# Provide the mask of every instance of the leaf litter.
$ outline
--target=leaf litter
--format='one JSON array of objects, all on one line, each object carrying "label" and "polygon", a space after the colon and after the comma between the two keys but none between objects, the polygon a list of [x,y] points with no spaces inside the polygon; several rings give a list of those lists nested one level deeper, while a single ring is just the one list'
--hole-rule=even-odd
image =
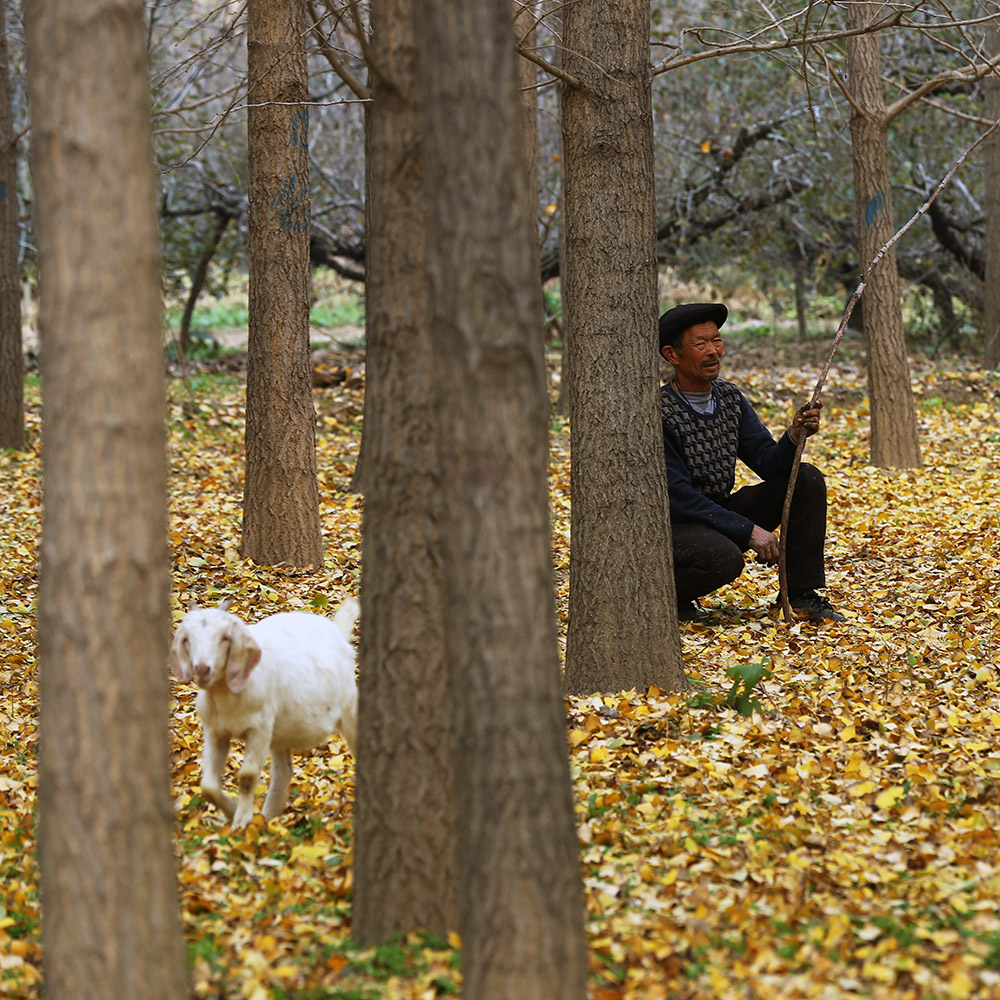
[{"label": "leaf litter", "polygon": [[[957,362],[914,370],[925,468],[890,472],[868,466],[868,415],[862,375],[847,364],[837,369],[821,435],[810,440],[805,457],[826,471],[830,495],[827,596],[849,621],[816,626],[780,620],[774,571],[751,562],[739,582],[707,598],[708,623],[682,623],[682,646],[694,692],[632,691],[566,699],[594,998],[974,998],[1000,996],[1000,699],[998,580],[1000,576],[1000,381]],[[298,760],[290,805],[280,819],[234,836],[197,792],[201,738],[190,689],[172,682],[171,736],[180,898],[195,997],[376,998],[461,995],[458,943],[417,934],[368,950],[350,942],[353,761],[339,740]],[[170,384],[170,540],[175,624],[190,603],[234,597],[234,610],[251,620],[282,610],[324,610],[358,589],[362,501],[347,491],[359,448],[360,388],[317,389],[319,471],[327,561],[319,573],[257,567],[238,558],[244,400],[238,379]],[[39,405],[29,391],[29,453],[0,453],[4,531],[0,544],[0,995],[30,999],[41,996],[40,914],[35,846],[37,715],[35,613],[40,516]],[[569,524],[568,427],[555,420],[550,467],[554,557],[561,632],[565,635]],[[812,386],[812,370],[747,366],[738,375],[771,427],[779,427]],[[734,710],[733,689],[740,683],[747,715]]]}]

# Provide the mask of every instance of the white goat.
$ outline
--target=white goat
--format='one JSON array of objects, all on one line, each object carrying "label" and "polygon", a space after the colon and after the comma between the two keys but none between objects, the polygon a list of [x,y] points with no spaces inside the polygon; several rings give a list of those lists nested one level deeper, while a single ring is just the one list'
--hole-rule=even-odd
[{"label": "white goat", "polygon": [[[262,816],[268,821],[283,811],[292,774],[291,750],[306,750],[325,742],[337,729],[353,754],[355,744],[357,701],[354,651],[349,639],[360,608],[356,599],[348,598],[333,618],[298,612],[276,614],[249,626],[228,611],[228,601],[215,608],[190,610],[177,628],[169,654],[170,669],[182,681],[194,679],[199,688],[196,705],[203,726],[202,793],[231,820],[233,830],[245,827],[254,815],[254,794],[270,750],[271,775]],[[222,774],[233,738],[245,739],[245,754],[238,776],[238,799],[222,793]]]}]

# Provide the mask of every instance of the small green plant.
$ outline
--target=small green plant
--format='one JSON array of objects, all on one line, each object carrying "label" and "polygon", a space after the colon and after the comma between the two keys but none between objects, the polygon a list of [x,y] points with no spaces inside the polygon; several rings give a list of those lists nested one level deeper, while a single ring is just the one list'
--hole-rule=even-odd
[{"label": "small green plant", "polygon": [[289,834],[292,841],[297,843],[310,842],[314,839],[315,835],[323,828],[323,822],[321,818],[317,816],[303,816],[293,825],[289,829]]},{"label": "small green plant", "polygon": [[726,670],[726,677],[734,678],[732,686],[726,695],[726,702],[740,714],[747,717],[751,716],[755,711],[761,711],[761,704],[758,698],[754,697],[754,689],[764,680],[771,676],[771,672],[766,667],[764,663],[755,663],[751,664],[739,664]]},{"label": "small green plant", "polygon": [[[198,327],[192,327],[189,333],[189,338],[185,356],[188,361],[205,361],[217,359],[223,352],[222,346],[211,331]],[[173,361],[179,360],[180,354],[178,342],[174,340],[166,344],[166,353],[168,360]]]},{"label": "small green plant", "polygon": [[198,959],[203,960],[217,974],[224,968],[223,949],[220,943],[212,933],[206,933],[201,937],[186,944],[188,967],[192,968]]},{"label": "small green plant", "polygon": [[547,341],[553,344],[557,343],[561,344],[562,320],[562,309],[561,293],[558,286],[546,285],[543,290],[544,304],[544,326]]},{"label": "small green plant", "polygon": [[[428,971],[427,949],[446,953],[452,950],[447,942],[430,934],[418,934],[405,938],[395,936],[367,949],[359,949],[351,942],[345,942],[333,947],[333,952],[341,954],[348,960],[351,970],[355,975],[364,976],[380,981],[385,981],[393,977],[416,977]],[[450,968],[459,969],[459,957],[457,952],[452,951],[451,956],[441,955]]]},{"label": "small green plant", "polygon": [[711,692],[705,691],[700,691],[689,697],[686,703],[688,708],[698,710],[714,708],[715,704],[715,696]]}]

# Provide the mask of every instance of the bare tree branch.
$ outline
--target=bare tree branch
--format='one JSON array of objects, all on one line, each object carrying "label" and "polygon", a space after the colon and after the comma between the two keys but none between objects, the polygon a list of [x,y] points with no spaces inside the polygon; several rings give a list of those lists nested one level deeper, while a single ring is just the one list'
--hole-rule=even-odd
[{"label": "bare tree branch", "polygon": [[524,58],[538,66],[551,76],[561,80],[570,86],[578,89],[583,84],[577,79],[556,66],[537,55],[535,49],[518,45],[517,52]]},{"label": "bare tree branch", "polygon": [[324,33],[321,27],[323,17],[319,15],[313,0],[306,0],[310,21],[310,30],[317,43],[319,50],[334,71],[359,99],[366,100],[370,99],[370,90],[363,82],[359,80],[346,64],[330,41],[330,36]]},{"label": "bare tree branch", "polygon": [[[892,16],[862,29],[849,30],[845,29],[812,36],[797,36],[769,42],[745,41],[720,46],[684,56],[669,57],[653,67],[653,76],[708,59],[743,53],[770,53],[788,49],[812,47],[854,36],[869,33],[902,24],[903,12],[898,12]],[[706,44],[701,36],[702,28],[686,29],[685,33],[694,35],[700,43]]]},{"label": "bare tree branch", "polygon": [[887,125],[913,104],[949,82],[971,83],[980,80],[995,71],[1000,62],[1000,55],[987,63],[974,65],[962,70],[946,71],[926,81],[920,86],[899,98],[891,105],[887,107],[883,122]]}]

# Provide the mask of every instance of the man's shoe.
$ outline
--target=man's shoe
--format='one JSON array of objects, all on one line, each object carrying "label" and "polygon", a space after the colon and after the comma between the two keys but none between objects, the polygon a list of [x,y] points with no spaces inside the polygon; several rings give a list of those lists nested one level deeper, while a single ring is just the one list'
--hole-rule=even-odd
[{"label": "man's shoe", "polygon": [[827,599],[819,595],[814,591],[807,591],[789,598],[789,603],[793,611],[804,613],[811,622],[832,621],[838,622],[846,620],[845,616],[835,610]]},{"label": "man's shoe", "polygon": [[678,622],[699,622],[704,621],[708,618],[708,614],[701,608],[697,601],[689,601],[685,602],[678,602]]}]

